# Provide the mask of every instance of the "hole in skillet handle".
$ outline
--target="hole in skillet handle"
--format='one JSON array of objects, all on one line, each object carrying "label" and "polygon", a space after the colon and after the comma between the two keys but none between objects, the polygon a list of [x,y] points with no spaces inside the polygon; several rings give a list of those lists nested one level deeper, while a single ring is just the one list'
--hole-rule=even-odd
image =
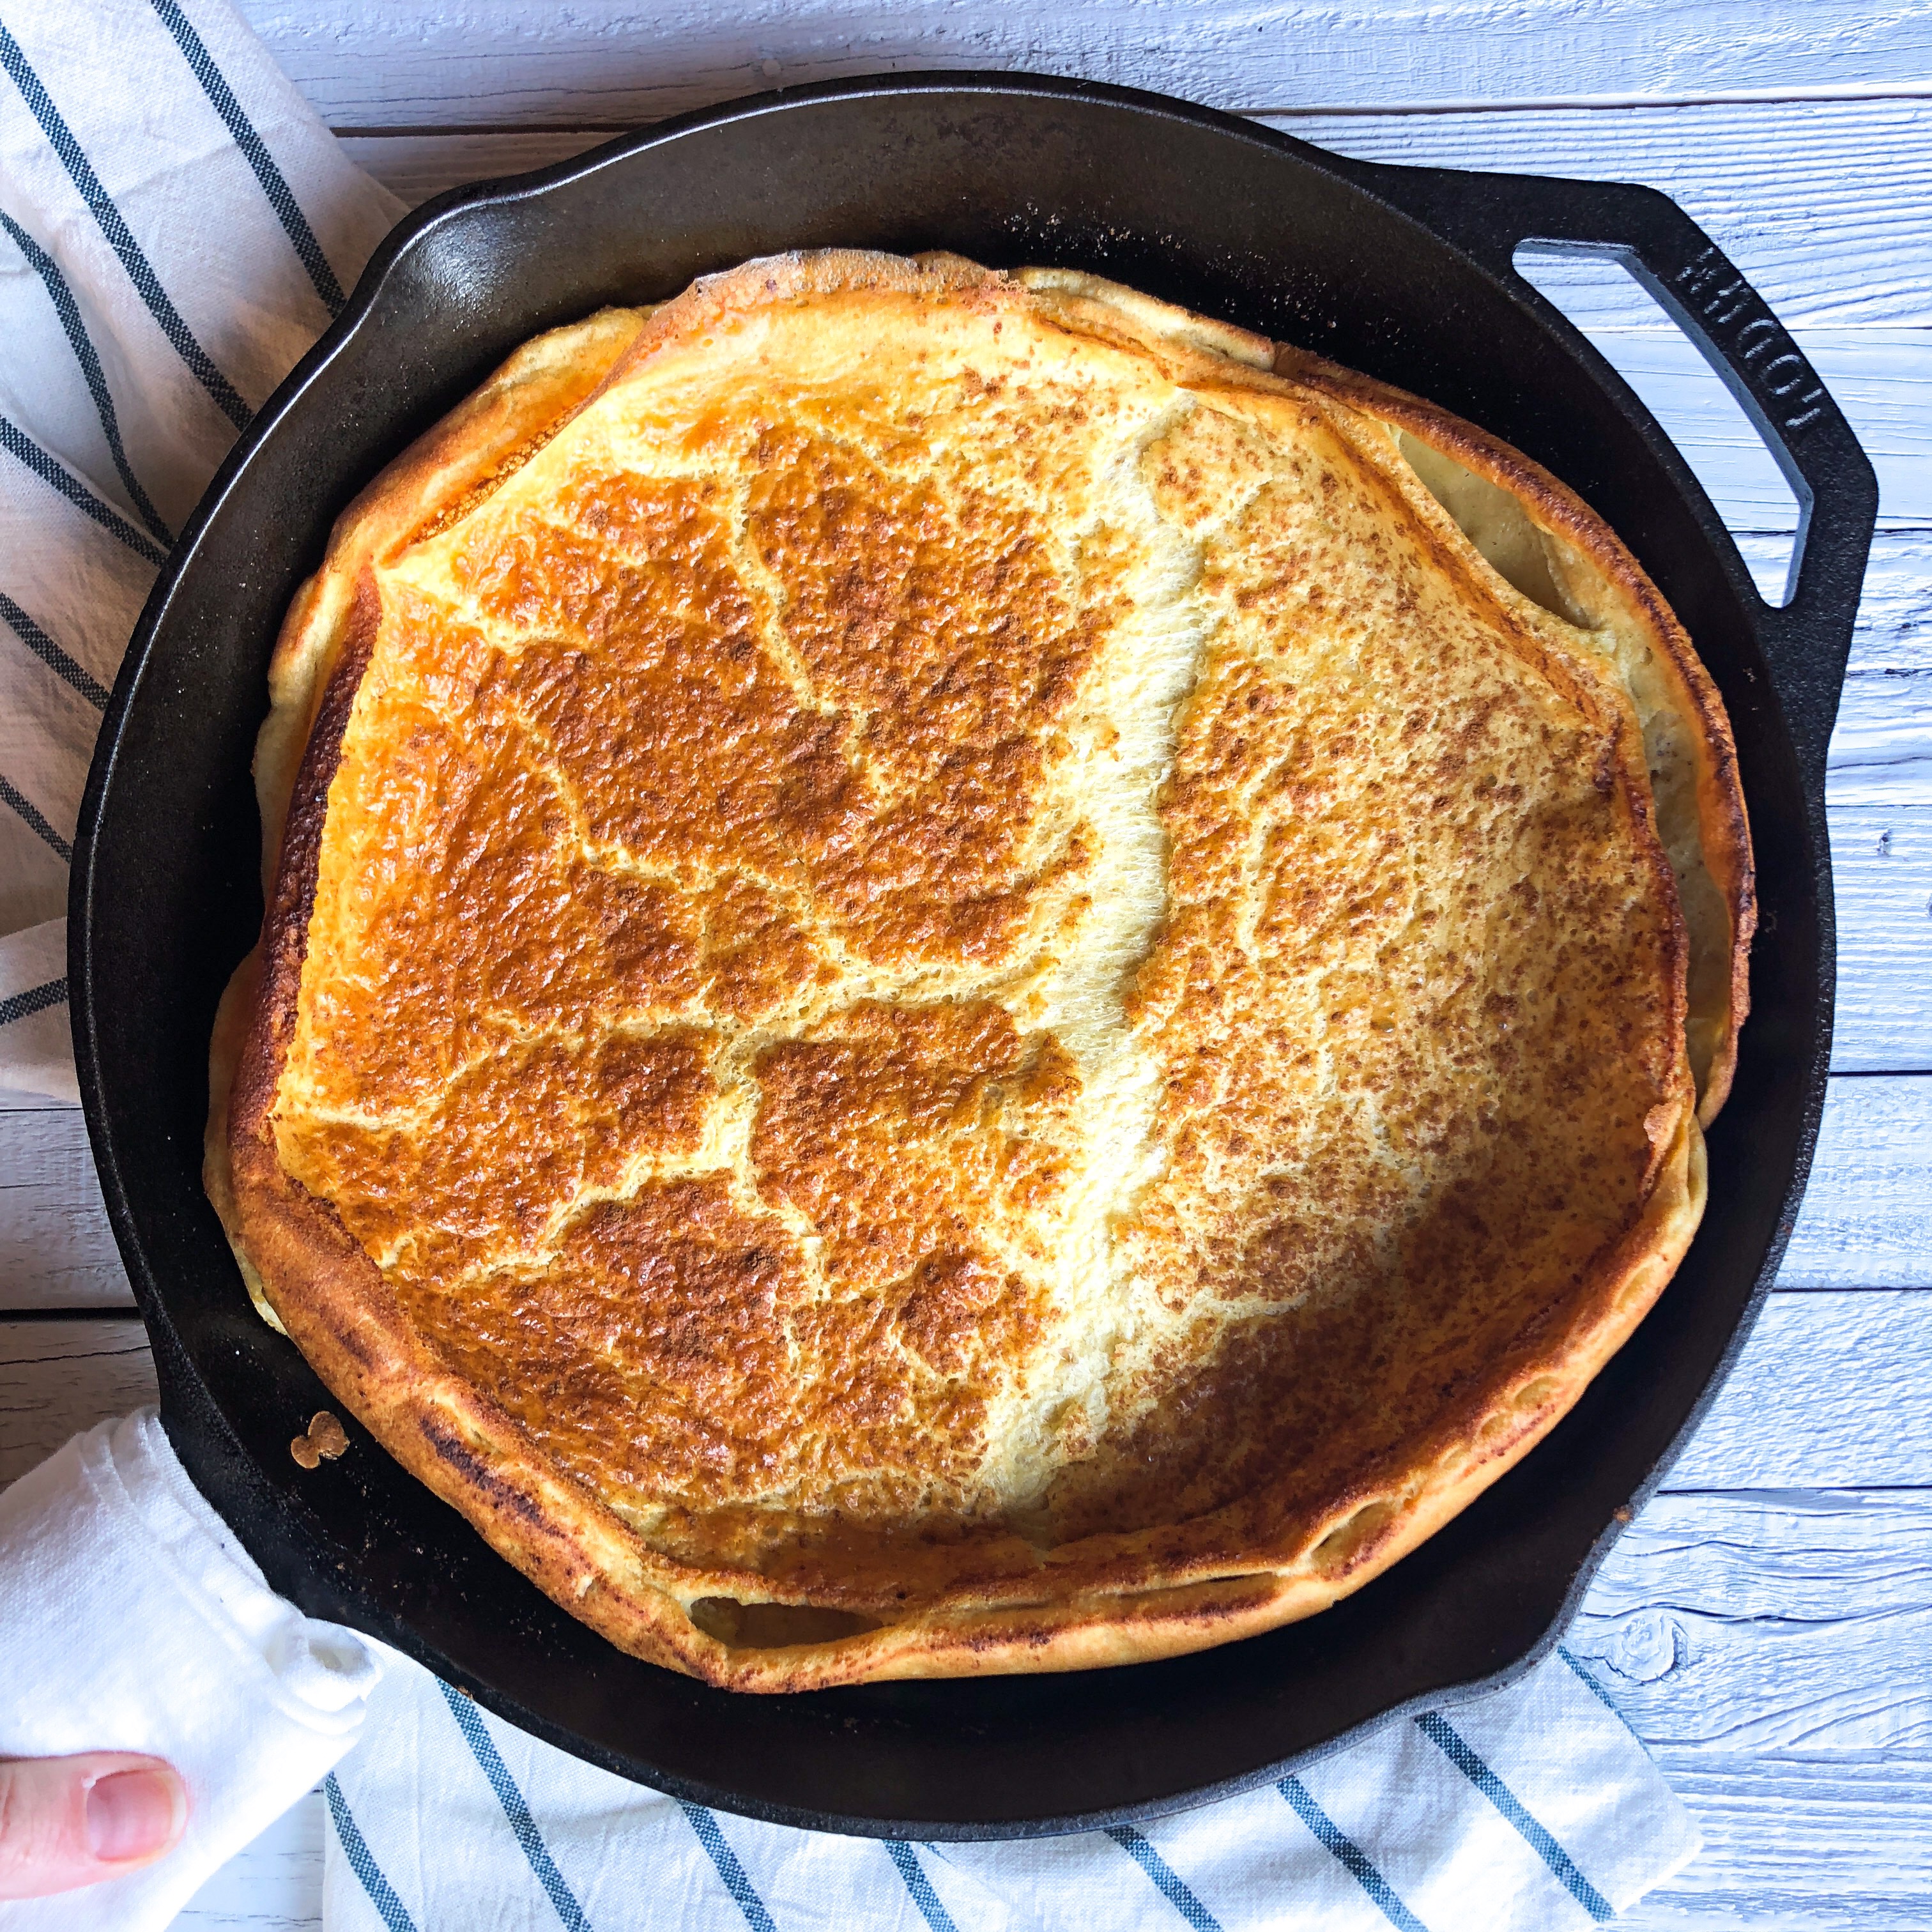
[{"label": "hole in skillet handle", "polygon": [[1744,412],[1729,383],[1718,376],[1634,271],[1627,251],[1562,248],[1530,241],[1514,251],[1515,269],[1577,326],[1642,400],[1688,464],[1737,543],[1760,596],[1770,605],[1787,606],[1796,586],[1810,494],[1795,490],[1770,440]]},{"label": "hole in skillet handle", "polygon": [[[1346,172],[1470,256],[1566,333],[1632,430],[1696,507],[1700,524],[1738,593],[1754,642],[1768,667],[1812,807],[1822,815],[1824,766],[1878,508],[1876,475],[1844,417],[1796,343],[1714,242],[1664,194],[1642,186],[1522,176],[1485,176],[1481,194],[1470,194],[1466,174],[1353,163]],[[1798,526],[1784,602],[1768,603],[1684,456],[1599,350],[1519,269],[1517,255],[1525,250],[1540,258],[1564,255],[1611,259],[1628,272],[1685,334],[1723,380],[1781,470],[1798,506]],[[1588,500],[1593,452],[1577,449],[1574,464],[1550,464]],[[1640,535],[1611,520],[1642,559]]]}]

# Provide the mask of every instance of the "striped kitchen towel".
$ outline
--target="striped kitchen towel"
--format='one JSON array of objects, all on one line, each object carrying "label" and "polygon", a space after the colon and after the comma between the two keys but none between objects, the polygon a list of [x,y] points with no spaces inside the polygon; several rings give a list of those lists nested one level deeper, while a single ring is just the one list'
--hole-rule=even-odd
[{"label": "striped kitchen towel", "polygon": [[1510,1689],[1390,1724],[1253,1793],[1142,1826],[1040,1840],[969,1844],[878,1842],[763,1825],[640,1790],[521,1732],[392,1652],[359,1741],[326,1781],[326,1932],[422,1932],[484,1925],[499,1932],[1558,1932],[1606,1922],[1687,1862],[1700,1843],[1689,1819],[1583,1663],[1562,1651]]},{"label": "striped kitchen towel", "polygon": [[353,166],[239,18],[219,0],[0,0],[0,1090],[76,1097],[66,1005],[64,910],[70,848],[94,735],[130,630],[160,566],[220,460],[252,414],[326,324],[402,205]]}]

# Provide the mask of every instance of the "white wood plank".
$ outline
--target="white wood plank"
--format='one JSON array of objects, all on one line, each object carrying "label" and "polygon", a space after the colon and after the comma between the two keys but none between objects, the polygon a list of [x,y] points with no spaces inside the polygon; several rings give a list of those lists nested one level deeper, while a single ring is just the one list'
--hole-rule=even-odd
[{"label": "white wood plank", "polygon": [[1932,1926],[1932,1759],[1890,1752],[1876,1764],[1838,1756],[1686,1756],[1667,1748],[1657,1753],[1661,1768],[1700,1826],[1706,1848],[1694,1863],[1616,1922],[1622,1932],[1690,1932],[1722,1926],[1765,1932],[1921,1932]]},{"label": "white wood plank", "polygon": [[[1794,1486],[1914,1486],[1932,1473],[1932,1295],[1910,1290],[1786,1292],[1773,1297],[1727,1386],[1668,1482],[1672,1490]],[[0,1324],[0,1484],[14,1480],[80,1429],[155,1397],[144,1330],[135,1318],[104,1316],[58,1322],[16,1318]]]},{"label": "white wood plank", "polygon": [[[1591,339],[1636,390],[1683,452],[1732,529],[1781,532],[1794,527],[1793,500],[1753,431],[1696,346],[1676,330],[1592,330]],[[1798,340],[1855,429],[1880,476],[1882,530],[1916,530],[1932,526],[1932,418],[1924,404],[1932,376],[1932,329],[1814,328],[1796,331]]]},{"label": "white wood plank", "polygon": [[412,207],[451,188],[527,172],[569,158],[611,138],[610,129],[573,128],[536,130],[414,130],[392,134],[342,134],[340,143],[350,159]]},{"label": "white wood plank", "polygon": [[1778,1490],[1658,1496],[1618,1543],[1595,1581],[1568,1640],[1648,1744],[1684,1762],[1701,1755],[1901,1754],[1932,1759],[1932,1488],[1901,1492]]},{"label": "white wood plank", "polygon": [[333,127],[634,124],[760,89],[862,74],[981,68],[1075,75],[1162,90],[1235,111],[1922,92],[1932,66],[1932,22],[1919,0],[1814,0],[1778,8],[1747,0],[1624,0],[1616,7],[1569,0],[1442,0],[1425,8],[1378,0],[1331,0],[1318,9],[1280,0],[1231,8],[1215,0],[1064,0],[1053,8],[990,0],[806,0],[748,11],[704,3],[645,8],[629,0],[592,0],[545,13],[512,0],[389,7],[380,0],[243,0],[242,8],[279,62]]},{"label": "white wood plank", "polygon": [[[1838,972],[1833,1053],[1834,1070],[1874,1073],[1906,1069],[1932,1070],[1932,806],[1886,808],[1834,805],[1830,813],[1833,873],[1838,925]],[[1932,1186],[1932,1172],[1912,1180],[1921,1190]],[[1920,1124],[1921,1136],[1932,1130],[1930,1120]],[[1927,760],[1927,776],[1932,782],[1932,760]]]},{"label": "white wood plank", "polygon": [[[1932,804],[1932,540],[1920,532],[1880,536],[1869,564],[1829,764],[1827,800],[1833,813],[1894,811]],[[1897,929],[1906,958],[1918,958],[1917,916],[1904,901],[1892,902],[1904,921]],[[1901,1011],[1923,1006],[1928,982],[1922,978],[1901,982]],[[1741,545],[1748,556],[1766,554],[1763,538],[1746,538]],[[1910,1064],[1932,1065],[1922,1057]]]},{"label": "white wood plank", "polygon": [[[1932,1077],[1876,1076],[1834,1079],[1831,1084],[1810,1183],[1778,1278],[1780,1289],[1932,1287]],[[1932,1482],[1932,1462],[1928,1462],[1924,1478]]]},{"label": "white wood plank", "polygon": [[0,1486],[4,1486],[42,1461],[75,1433],[158,1399],[156,1380],[145,1330],[138,1318],[104,1316],[50,1321],[14,1318],[0,1322]]},{"label": "white wood plank", "polygon": [[[1724,247],[1789,326],[1932,324],[1932,232],[1918,218],[1932,179],[1932,101],[1889,99],[1490,112],[1267,116],[1267,125],[1339,153],[1376,161],[1645,182],[1670,194]],[[454,185],[550,165],[609,137],[609,130],[430,133],[345,138],[350,155],[412,206]],[[1619,271],[1607,280],[1555,264],[1539,271],[1539,279],[1566,289],[1565,310],[1587,326],[1660,326],[1653,308]]]},{"label": "white wood plank", "polygon": [[172,1932],[320,1932],[326,1802],[319,1790],[310,1793],[212,1876],[170,1924]]},{"label": "white wood plank", "polygon": [[1706,1847],[1696,1862],[1623,1923],[1649,1928],[1705,1922],[1899,1928],[1932,1924],[1932,1492],[1747,1492],[1658,1497],[1620,1541],[1596,1580],[1568,1641],[1648,1745],[1700,1825]]},{"label": "white wood plank", "polygon": [[1932,802],[1932,672],[1894,672],[1880,679],[1848,679],[1831,746],[1828,775],[1828,800],[1836,807],[1906,808]]},{"label": "white wood plank", "polygon": [[1924,1484],[1932,1466],[1932,1294],[1908,1290],[1784,1292],[1772,1296],[1729,1379],[1666,1484],[1670,1491],[1788,1487],[1912,1487]]},{"label": "white wood plank", "polygon": [[0,1310],[132,1305],[133,1296],[112,1238],[82,1115],[78,1108],[48,1106],[0,1113]]},{"label": "white wood plank", "polygon": [[[1850,680],[1870,679],[1882,690],[1893,690],[1900,674],[1932,673],[1932,534],[1880,532],[1875,540],[1864,584],[1848,672]],[[1874,718],[1882,714],[1882,698],[1863,700]],[[1747,537],[1740,547],[1748,550],[1760,539]]]},{"label": "white wood plank", "polygon": [[[1790,326],[1896,323],[1921,326],[1932,320],[1932,237],[1915,218],[1932,142],[1932,102],[1890,100],[1462,113],[1264,116],[1269,125],[1336,152],[1373,161],[1645,183],[1670,194],[1724,249]],[[1648,318],[1614,278],[1598,295],[1593,280],[1552,267],[1541,272],[1576,285],[1565,310],[1587,324],[1613,327]]]}]

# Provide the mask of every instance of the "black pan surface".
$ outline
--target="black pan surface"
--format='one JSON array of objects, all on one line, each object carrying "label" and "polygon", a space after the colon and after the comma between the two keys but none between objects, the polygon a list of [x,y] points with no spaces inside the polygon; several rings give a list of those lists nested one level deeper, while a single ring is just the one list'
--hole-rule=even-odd
[{"label": "black pan surface", "polygon": [[[920,1838],[1037,1834],[1150,1816],[1269,1779],[1364,1724],[1508,1679],[1550,1650],[1630,1508],[1647,1496],[1721,1378],[1770,1282],[1801,1193],[1822,1102],[1834,970],[1822,773],[1877,500],[1874,474],[1836,407],[1766,305],[1674,204],[1644,188],[1365,165],[1162,98],[1060,81],[952,74],[770,94],[656,128],[542,173],[446,195],[404,221],[377,254],[344,314],[261,412],[220,471],[156,588],[130,647],[94,758],[72,872],[70,982],[82,1090],[110,1215],[155,1348],[166,1426],[188,1468],[280,1588],[307,1609],[384,1637],[523,1727],[642,1783],[750,1816],[842,1832]],[[295,1350],[254,1316],[198,1180],[209,1032],[218,994],[259,928],[258,824],[248,772],[272,638],[336,514],[380,466],[528,336],[605,304],[665,298],[698,274],[784,248],[832,244],[958,250],[992,264],[1083,267],[1328,356],[1435,399],[1532,454],[1580,492],[1628,542],[1684,620],[1730,707],[1756,844],[1762,920],[1736,1090],[1710,1142],[1712,1195],[1702,1233],[1658,1308],[1549,1440],[1427,1545],[1359,1594],[1305,1624],[1184,1660],[1085,1675],[873,1686],[786,1699],[733,1696],[620,1655],[549,1602],[352,1426],[350,1454],[304,1474],[286,1444],[327,1393]],[[1767,607],[1686,465],[1623,382],[1510,266],[1525,238],[1618,256],[1677,313],[1767,434],[1810,516],[1791,602]]]}]

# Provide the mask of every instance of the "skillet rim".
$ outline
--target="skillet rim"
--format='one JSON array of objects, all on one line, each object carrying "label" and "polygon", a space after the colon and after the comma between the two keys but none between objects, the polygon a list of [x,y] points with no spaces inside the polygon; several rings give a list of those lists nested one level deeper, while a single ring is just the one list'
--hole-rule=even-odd
[{"label": "skillet rim", "polygon": [[[1409,178],[1493,184],[1513,178],[1349,161],[1240,118],[1137,90],[1033,75],[940,72],[840,82],[764,93],[660,123],[532,173],[452,189],[408,214],[378,248],[341,314],[277,389],[223,462],[155,585],[134,632],[106,711],[77,826],[70,901],[71,1009],[84,1107],[113,1227],[155,1348],[171,1436],[200,1462],[245,1450],[177,1331],[133,1216],[99,1047],[98,983],[92,951],[96,854],[130,713],[183,579],[254,456],[368,323],[387,278],[402,256],[452,215],[483,206],[515,205],[690,134],[832,100],[940,94],[1042,97],[1128,111],[1231,137],[1330,176],[1416,226],[1474,272],[1499,281],[1492,265],[1377,186]],[[1021,1820],[923,1820],[829,1813],[765,1801],[653,1768],[652,1785],[754,1817],[863,1834],[966,1839],[1045,1835],[1160,1815],[1254,1788],[1424,1708],[1454,1703],[1518,1680],[1553,1652],[1624,1523],[1655,1490],[1714,1399],[1767,1297],[1809,1166],[1828,1059],[1832,970],[1829,882],[1822,843],[1822,800],[1807,785],[1810,842],[1818,890],[1817,1015],[1797,1144],[1773,1237],[1718,1364],[1665,1450],[1582,1556],[1569,1586],[1540,1637],[1517,1658],[1412,1697],[1335,1737],[1263,1766],[1142,1802]],[[1647,425],[1707,538],[1724,530],[1688,466],[1617,376],[1560,314],[1524,284],[1507,290],[1633,420]],[[510,1720],[608,1768],[636,1778],[636,1765],[546,1720],[512,1696],[470,1677],[417,1632],[365,1600],[361,1621],[387,1623],[403,1646],[434,1660]],[[1728,536],[1711,545],[1720,574],[1749,584]],[[212,1444],[183,1439],[211,1426],[226,1440]],[[1778,721],[1795,753],[1801,748],[1796,722]],[[1761,628],[1752,640],[1772,660]]]}]

